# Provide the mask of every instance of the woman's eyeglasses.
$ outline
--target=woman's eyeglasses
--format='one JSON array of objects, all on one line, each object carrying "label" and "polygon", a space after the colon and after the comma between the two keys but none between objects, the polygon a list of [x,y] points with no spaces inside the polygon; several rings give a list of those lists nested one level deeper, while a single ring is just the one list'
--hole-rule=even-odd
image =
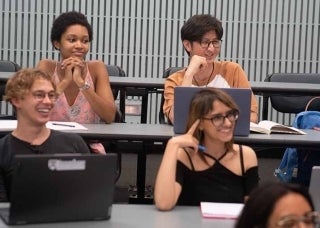
[{"label": "woman's eyeglasses", "polygon": [[35,91],[31,93],[34,98],[39,101],[42,101],[47,95],[50,101],[55,102],[57,100],[58,96],[59,95],[55,92],[54,91],[47,93],[43,91]]},{"label": "woman's eyeglasses", "polygon": [[302,215],[302,217],[294,215],[290,215],[280,218],[280,220],[275,224],[279,227],[286,228],[299,227],[299,223],[303,222],[306,226],[307,227],[317,227],[319,226],[316,226],[320,224],[320,216],[319,212],[314,211],[306,213],[303,217]]},{"label": "woman's eyeglasses", "polygon": [[234,123],[237,120],[239,116],[239,112],[236,110],[230,110],[224,115],[219,114],[213,115],[213,116],[209,118],[204,117],[201,119],[210,120],[215,127],[219,127],[223,125],[225,121],[226,117],[230,122]]}]

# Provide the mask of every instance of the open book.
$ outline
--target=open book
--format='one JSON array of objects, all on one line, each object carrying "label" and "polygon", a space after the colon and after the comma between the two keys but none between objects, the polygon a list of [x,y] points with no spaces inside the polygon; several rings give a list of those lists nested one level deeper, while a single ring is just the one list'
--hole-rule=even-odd
[{"label": "open book", "polygon": [[250,131],[261,133],[269,134],[273,133],[277,133],[296,134],[306,134],[306,133],[296,128],[287,126],[271,121],[267,120],[262,120],[264,121],[260,121],[258,124],[251,122],[250,123]]},{"label": "open book", "polygon": [[245,204],[235,203],[223,203],[205,202],[201,202],[201,204],[200,204],[202,216],[205,218],[227,219],[237,219],[239,216],[241,212],[244,205]]}]

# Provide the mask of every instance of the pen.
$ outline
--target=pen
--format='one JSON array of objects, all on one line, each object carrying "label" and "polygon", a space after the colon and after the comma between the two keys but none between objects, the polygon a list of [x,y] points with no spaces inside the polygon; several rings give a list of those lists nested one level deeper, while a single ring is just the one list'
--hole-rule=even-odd
[{"label": "pen", "polygon": [[203,151],[207,150],[206,149],[206,147],[202,145],[198,145],[198,150]]},{"label": "pen", "polygon": [[61,126],[71,127],[75,127],[76,126],[68,124],[56,123],[52,123],[52,125]]}]

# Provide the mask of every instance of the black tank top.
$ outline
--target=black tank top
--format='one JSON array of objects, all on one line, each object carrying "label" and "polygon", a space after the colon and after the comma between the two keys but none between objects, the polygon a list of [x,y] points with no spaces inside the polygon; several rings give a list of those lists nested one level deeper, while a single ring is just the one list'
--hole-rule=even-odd
[{"label": "black tank top", "polygon": [[189,154],[186,152],[191,165],[191,170],[182,163],[183,162],[178,161],[177,166],[176,181],[181,184],[182,190],[178,200],[178,204],[183,205],[198,205],[202,202],[220,202],[243,203],[244,197],[253,187],[257,185],[259,180],[257,167],[250,168],[245,173],[244,166],[242,146],[240,146],[240,161],[242,172],[241,176],[235,174],[218,162],[226,156],[227,152],[217,159],[206,153],[204,155],[213,159],[215,162],[212,166],[205,170],[197,171],[195,169]]}]

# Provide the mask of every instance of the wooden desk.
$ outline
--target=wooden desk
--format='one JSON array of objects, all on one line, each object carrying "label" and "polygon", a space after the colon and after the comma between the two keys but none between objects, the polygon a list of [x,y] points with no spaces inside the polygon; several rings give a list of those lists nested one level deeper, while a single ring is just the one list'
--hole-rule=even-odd
[{"label": "wooden desk", "polygon": [[[117,204],[113,204],[110,220],[98,221],[63,222],[61,223],[52,223],[25,225],[22,227],[29,228],[33,227],[46,228],[88,228],[86,227],[95,228],[142,228],[146,227],[155,228],[170,227],[179,228],[206,228],[219,227],[230,228],[234,227],[235,220],[221,219],[206,219],[201,216],[200,207],[181,206],[177,206],[173,211],[163,212],[157,210],[154,205],[139,205]],[[0,218],[0,227],[12,227],[6,225]]]},{"label": "wooden desk", "polygon": [[[137,198],[132,200],[131,202],[140,203],[150,202],[150,199],[145,198],[145,186],[146,164],[146,158],[150,144],[154,142],[162,142],[166,143],[174,134],[172,126],[165,124],[138,124],[116,123],[112,124],[85,124],[83,125],[89,129],[87,131],[83,130],[71,131],[80,135],[86,139],[116,140],[120,140],[143,141],[143,150],[138,153],[137,164],[136,182],[137,190]],[[253,133],[246,137],[235,136],[234,139],[236,143],[252,146],[283,147],[305,147],[316,148],[320,147],[320,131],[310,130],[303,130],[308,134],[304,135],[278,134],[267,135],[263,134]],[[10,131],[0,130],[0,137],[10,132]],[[0,127],[1,125],[1,119],[0,121]]]}]

